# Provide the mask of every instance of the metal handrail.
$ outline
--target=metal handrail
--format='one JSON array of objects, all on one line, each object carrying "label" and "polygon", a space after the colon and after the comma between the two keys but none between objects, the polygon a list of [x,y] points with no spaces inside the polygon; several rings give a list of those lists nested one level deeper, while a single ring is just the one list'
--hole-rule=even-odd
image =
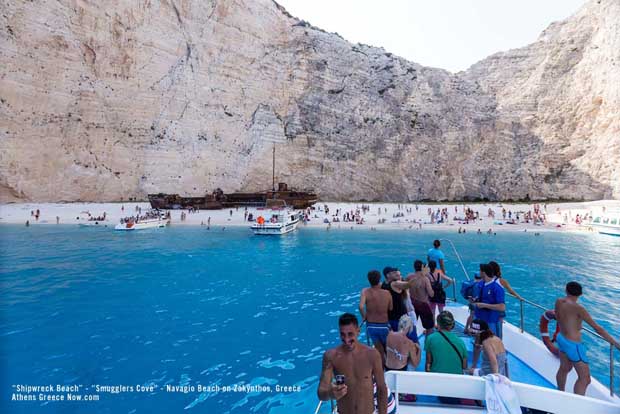
[{"label": "metal handrail", "polygon": [[[316,409],[315,410],[314,414],[318,414],[322,405],[322,403],[325,401],[319,400],[319,402]],[[333,400],[329,400],[331,405],[331,413],[333,413],[335,408]]]},{"label": "metal handrail", "polygon": [[[586,327],[582,326],[582,329],[595,337],[609,343],[610,347],[609,376],[609,386],[610,394],[613,398],[614,394],[614,344],[610,343],[604,338],[596,332]],[[522,334],[524,331],[524,319],[523,302],[547,312],[548,309],[539,304],[523,298],[517,298],[516,296],[509,293],[510,296],[514,297],[519,300],[520,304],[520,330]]]},{"label": "metal handrail", "polygon": [[[522,309],[523,305],[523,303],[526,303],[530,305],[538,308],[544,311],[550,310],[541,305],[531,301],[523,298],[519,298],[509,293],[509,295],[515,298],[520,301],[520,305]],[[586,327],[582,327],[583,330],[593,335],[598,338],[606,341],[607,342],[608,341],[596,332]],[[521,317],[521,332],[523,332],[523,316],[522,315]],[[521,316],[523,313],[524,312],[521,312]]]},{"label": "metal handrail", "polygon": [[464,266],[460,256],[453,243],[450,239],[440,239],[440,241],[447,241],[451,246],[457,258],[463,272],[468,280],[471,280]]},{"label": "metal handrail", "polygon": [[[597,338],[609,343],[610,346],[609,375],[609,385],[610,395],[614,397],[614,344],[610,343],[604,338],[596,332],[586,327],[582,327],[582,329]],[[522,334],[524,331],[524,308],[523,304],[525,303],[547,312],[548,309],[541,305],[532,301],[526,299],[522,297],[518,297],[509,293],[509,295],[519,300],[520,306],[520,330]],[[451,240],[447,239],[439,239],[442,241],[446,241],[450,244],[467,279],[471,280],[464,266],[459,254]]]}]

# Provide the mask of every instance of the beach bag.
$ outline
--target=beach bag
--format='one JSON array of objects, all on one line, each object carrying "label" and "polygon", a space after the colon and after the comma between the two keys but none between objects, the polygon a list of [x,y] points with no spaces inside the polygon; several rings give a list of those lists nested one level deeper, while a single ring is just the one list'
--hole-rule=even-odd
[{"label": "beach bag", "polygon": [[430,298],[430,302],[434,303],[445,304],[446,300],[446,293],[442,285],[441,275],[438,280],[435,281],[432,277],[429,277],[434,294],[434,296]]},{"label": "beach bag", "polygon": [[460,292],[463,298],[467,300],[468,299],[474,296],[474,287],[477,282],[478,281],[472,280],[466,280],[468,281],[463,281],[461,285]]}]

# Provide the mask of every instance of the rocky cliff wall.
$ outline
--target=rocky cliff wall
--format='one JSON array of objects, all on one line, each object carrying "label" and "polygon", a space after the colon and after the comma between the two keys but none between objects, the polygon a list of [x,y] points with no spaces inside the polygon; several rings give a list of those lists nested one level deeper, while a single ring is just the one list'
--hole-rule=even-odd
[{"label": "rocky cliff wall", "polygon": [[372,46],[354,45],[295,18],[270,0],[194,1],[109,1],[104,9],[99,2],[80,0],[38,3],[0,0],[2,10],[0,33],[0,192],[4,200],[67,201],[105,201],[144,197],[153,191],[201,194],[219,186],[226,191],[267,189],[271,184],[271,148],[277,141],[277,178],[297,187],[314,187],[323,199],[370,200],[577,198],[620,197],[620,2],[613,0],[592,1],[571,18],[549,27],[533,45],[489,57],[458,75],[412,63]]}]

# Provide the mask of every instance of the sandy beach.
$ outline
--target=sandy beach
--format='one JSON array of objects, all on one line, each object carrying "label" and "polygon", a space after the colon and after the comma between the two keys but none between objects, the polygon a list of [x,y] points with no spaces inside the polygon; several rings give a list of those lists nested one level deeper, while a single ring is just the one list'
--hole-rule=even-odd
[{"label": "sandy beach", "polygon": [[[605,209],[613,209],[620,208],[620,200],[602,200],[600,201],[575,203],[534,203],[530,204],[516,203],[474,203],[470,204],[458,203],[429,204],[365,203],[318,202],[310,212],[309,221],[304,225],[311,227],[349,230],[362,229],[372,230],[391,229],[420,230],[448,230],[457,232],[459,228],[472,232],[522,231],[591,231],[587,222],[576,223],[577,216],[600,214]],[[113,227],[124,217],[135,215],[139,209],[144,212],[150,209],[150,204],[145,202],[133,203],[13,203],[0,205],[0,224],[12,224],[47,225],[76,225],[86,221],[89,214],[94,217],[106,215],[107,219],[105,223],[108,227]],[[213,228],[251,225],[245,219],[245,207],[231,209],[213,210],[204,210],[190,213],[186,210],[171,210],[171,226],[203,226]],[[525,222],[524,217],[528,211],[533,211],[536,204],[545,218],[545,224]],[[434,212],[447,208],[448,219],[441,223],[433,223],[428,209]],[[478,219],[467,222],[454,218],[463,217],[466,207],[478,213]],[[342,221],[347,211],[352,217],[358,211],[364,223],[348,222]],[[269,215],[267,210],[248,207],[247,212],[256,217]],[[509,217],[515,220],[515,224],[507,224]],[[337,211],[339,222],[333,222]],[[489,208],[493,211],[494,217],[489,216]],[[181,212],[185,212],[185,220],[181,219]],[[502,218],[504,208],[506,212],[506,219]],[[368,206],[367,210],[363,211],[362,206]],[[36,210],[41,214],[36,219]]]}]

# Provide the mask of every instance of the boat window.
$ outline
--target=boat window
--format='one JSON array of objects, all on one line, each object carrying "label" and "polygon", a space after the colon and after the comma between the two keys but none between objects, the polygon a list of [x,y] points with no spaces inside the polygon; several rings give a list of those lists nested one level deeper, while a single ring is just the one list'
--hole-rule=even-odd
[{"label": "boat window", "polygon": [[600,223],[601,221],[601,217],[596,217],[593,221],[593,223]]},{"label": "boat window", "polygon": [[618,220],[615,218],[611,220],[610,224],[614,225],[618,224]]},{"label": "boat window", "polygon": [[603,220],[603,224],[608,224],[609,222],[609,218],[604,218]]}]

